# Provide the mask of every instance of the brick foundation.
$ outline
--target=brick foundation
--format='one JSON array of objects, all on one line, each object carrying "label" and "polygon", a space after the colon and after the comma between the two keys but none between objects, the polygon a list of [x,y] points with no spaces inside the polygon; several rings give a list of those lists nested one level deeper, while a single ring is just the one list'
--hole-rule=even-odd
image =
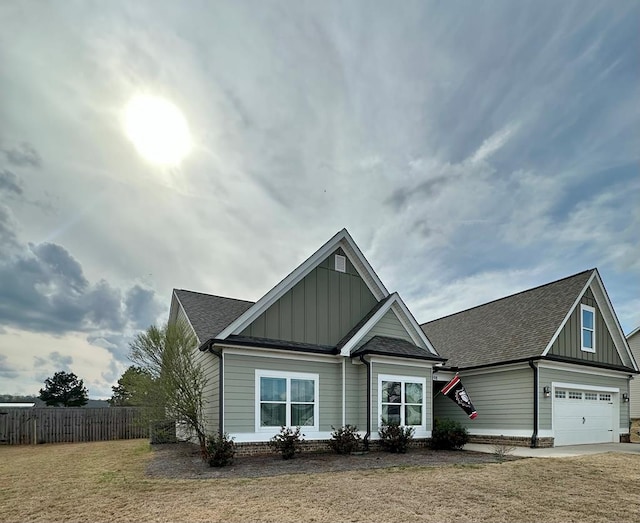
[{"label": "brick foundation", "polygon": [[[531,437],[525,437],[499,436],[489,435],[469,435],[469,443],[483,444],[500,445],[520,447],[531,447]],[[554,446],[554,438],[548,437],[538,438],[538,447],[543,448],[550,448]]]},{"label": "brick foundation", "polygon": [[[249,442],[245,443],[236,443],[236,456],[239,457],[273,454],[274,452],[269,446],[267,442]],[[301,453],[314,453],[333,452],[329,445],[329,440],[312,440],[310,441],[303,441],[301,445]],[[427,447],[430,441],[429,439],[414,439],[409,443],[409,448],[416,448]],[[380,451],[381,447],[378,440],[369,441],[369,451]]]},{"label": "brick foundation", "polygon": [[630,434],[620,434],[619,439],[620,443],[631,443],[631,439]]}]

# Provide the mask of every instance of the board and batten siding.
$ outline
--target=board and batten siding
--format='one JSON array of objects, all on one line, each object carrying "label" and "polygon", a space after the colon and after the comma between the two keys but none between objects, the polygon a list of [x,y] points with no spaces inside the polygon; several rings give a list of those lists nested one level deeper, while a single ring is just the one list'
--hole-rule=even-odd
[{"label": "board and batten siding", "polygon": [[[640,375],[634,375],[634,377],[630,383],[630,415],[632,419],[640,418]],[[635,360],[638,363],[640,363],[640,331],[628,338],[628,342]]]},{"label": "board and batten siding", "polygon": [[[551,386],[553,382],[560,383],[567,383],[576,384],[576,389],[580,389],[580,385],[600,387],[615,387],[620,389],[620,395],[629,392],[628,385],[628,379],[624,377],[619,378],[586,373],[582,372],[573,372],[562,369],[552,369],[541,367],[539,370],[539,389],[541,393],[539,400],[539,426],[540,430],[552,430],[552,397],[544,398],[542,392],[545,386]],[[627,432],[629,428],[629,404],[622,401],[620,396],[618,399],[620,414],[620,428]]]},{"label": "board and batten siding", "polygon": [[380,319],[362,339],[358,343],[355,347],[356,350],[370,340],[375,336],[385,336],[385,337],[401,339],[414,343],[413,339],[411,337],[396,315],[391,307]]},{"label": "board and batten siding", "polygon": [[551,347],[549,354],[600,363],[623,366],[624,364],[616,349],[614,341],[608,329],[591,289],[586,289],[580,303],[593,307],[595,311],[595,353],[581,351],[581,309],[578,304]]},{"label": "board and batten siding", "polygon": [[346,273],[339,272],[334,269],[334,258],[336,254],[345,255],[339,248],[321,263],[241,332],[241,336],[247,336],[324,345],[335,345],[373,308],[377,301],[348,258],[346,260]]},{"label": "board and batten siding", "polygon": [[[225,431],[231,433],[255,433],[255,415],[256,399],[255,382],[256,370],[263,370],[319,374],[319,431],[331,431],[332,426],[338,427],[342,425],[342,367],[337,360],[324,362],[287,359],[274,357],[232,354],[224,353],[224,415]],[[270,439],[269,435],[265,433],[265,440]]]},{"label": "board and batten siding", "polygon": [[438,392],[446,383],[440,383],[434,389],[434,418],[455,420],[465,426],[473,434],[475,429],[481,429],[486,433],[490,431],[495,431],[495,435],[502,435],[501,430],[518,431],[524,432],[533,430],[533,371],[528,367],[520,369],[514,369],[471,375],[460,372],[460,378],[478,414],[476,419],[470,420],[465,412],[454,402]]},{"label": "board and batten siding", "polygon": [[353,362],[352,358],[344,357],[345,373],[345,386],[346,390],[345,403],[345,409],[346,415],[345,420],[346,424],[352,425],[356,426],[359,430],[366,430],[366,367],[357,360]]},{"label": "board and batten siding", "polygon": [[[371,431],[373,436],[377,437],[377,431],[380,425],[380,414],[378,411],[378,381],[379,375],[385,375],[426,378],[425,403],[424,407],[426,416],[426,431],[432,431],[432,403],[430,395],[432,394],[432,369],[431,365],[408,365],[377,362],[374,358],[372,362],[371,404],[372,411],[371,420]],[[366,411],[363,427],[366,425]],[[365,389],[366,387],[366,373],[365,375]]]}]

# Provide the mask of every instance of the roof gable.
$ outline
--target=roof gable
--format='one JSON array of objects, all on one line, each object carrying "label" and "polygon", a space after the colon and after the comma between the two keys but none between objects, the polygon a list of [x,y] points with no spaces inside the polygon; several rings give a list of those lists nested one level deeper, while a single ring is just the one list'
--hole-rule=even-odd
[{"label": "roof gable", "polygon": [[439,319],[423,324],[422,328],[441,355],[447,359],[447,365],[459,367],[473,367],[540,356],[559,333],[596,272],[592,269],[571,276]]},{"label": "roof gable", "polygon": [[209,339],[214,338],[227,326],[253,305],[254,302],[247,301],[179,289],[174,289],[170,314],[170,318],[173,322],[179,318],[181,310],[192,328],[199,342],[203,343]]},{"label": "roof gable", "polygon": [[377,304],[371,312],[338,344],[342,356],[349,356],[356,349],[373,337],[385,331],[383,329],[377,330],[384,318],[389,317],[396,321],[392,327],[396,332],[392,339],[404,339],[426,353],[438,357],[438,354],[429,340],[398,294],[394,293],[385,300]]},{"label": "roof gable", "polygon": [[342,229],[259,300],[219,333],[216,337],[223,339],[231,335],[239,335],[262,314],[273,305],[297,284],[301,281],[333,252],[340,248],[355,269],[377,301],[387,297],[389,293],[349,234],[346,229]]}]

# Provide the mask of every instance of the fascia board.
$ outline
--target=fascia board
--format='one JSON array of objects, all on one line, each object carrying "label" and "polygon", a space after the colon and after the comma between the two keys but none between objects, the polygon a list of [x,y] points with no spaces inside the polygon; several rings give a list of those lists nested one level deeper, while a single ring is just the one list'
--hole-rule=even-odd
[{"label": "fascia board", "polygon": [[393,293],[390,299],[378,310],[342,348],[340,354],[343,356],[350,356],[352,350],[358,343],[378,322],[386,313],[396,301],[398,297],[397,293]]}]

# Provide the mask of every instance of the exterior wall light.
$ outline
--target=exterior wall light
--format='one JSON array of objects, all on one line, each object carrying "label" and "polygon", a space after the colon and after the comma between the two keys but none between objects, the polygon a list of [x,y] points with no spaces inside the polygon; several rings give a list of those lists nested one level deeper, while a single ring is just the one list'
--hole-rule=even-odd
[{"label": "exterior wall light", "polygon": [[551,390],[549,386],[544,386],[543,390],[544,396],[545,397],[547,398],[550,397],[551,393]]},{"label": "exterior wall light", "polygon": [[623,393],[622,396],[623,402],[629,402],[629,394],[627,393]]}]

